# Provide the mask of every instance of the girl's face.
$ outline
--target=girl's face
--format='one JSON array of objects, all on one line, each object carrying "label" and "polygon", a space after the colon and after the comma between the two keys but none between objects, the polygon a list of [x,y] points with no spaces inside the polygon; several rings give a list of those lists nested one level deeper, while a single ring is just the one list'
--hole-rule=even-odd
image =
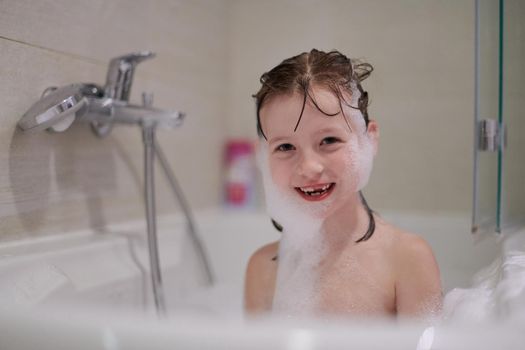
[{"label": "girl's face", "polygon": [[356,200],[358,191],[366,185],[371,170],[373,158],[377,151],[378,130],[375,121],[369,121],[368,130],[360,112],[343,104],[346,120],[340,111],[340,104],[338,98],[325,89],[312,89],[311,93],[320,108],[328,114],[340,113],[334,116],[327,116],[315,107],[310,99],[307,100],[301,121],[294,132],[303,103],[303,97],[299,94],[276,96],[267,101],[260,111],[261,126],[267,138],[268,146],[268,163],[272,180],[281,194],[292,197],[295,201],[309,206],[318,204],[322,212],[317,213],[320,217],[325,217],[351,200]]}]

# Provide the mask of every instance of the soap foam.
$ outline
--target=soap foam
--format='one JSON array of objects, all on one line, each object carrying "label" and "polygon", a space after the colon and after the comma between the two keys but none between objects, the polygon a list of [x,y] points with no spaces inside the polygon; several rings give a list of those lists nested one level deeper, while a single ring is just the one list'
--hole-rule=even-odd
[{"label": "soap foam", "polygon": [[473,279],[473,284],[471,288],[454,288],[444,297],[443,320],[447,322],[485,322],[491,320],[502,320],[506,318],[525,319],[525,264],[525,245],[518,250],[508,251],[502,256],[498,257],[488,266],[477,273]]},{"label": "soap foam", "polygon": [[268,145],[261,142],[257,156],[257,162],[262,175],[268,214],[283,227],[282,239],[280,240],[278,257],[279,265],[277,274],[276,287],[273,304],[273,311],[291,316],[310,314],[315,303],[315,288],[316,278],[312,272],[322,256],[323,246],[320,233],[322,224],[322,220],[314,215],[315,209],[322,209],[325,205],[320,206],[316,203],[301,203],[298,198],[294,198],[289,194],[282,193],[273,182],[270,171],[268,159]]},{"label": "soap foam", "polygon": [[356,191],[362,190],[368,183],[371,172],[373,167],[374,151],[373,145],[369,135],[367,132],[367,127],[362,114],[360,111],[352,111],[350,114],[350,120],[357,130],[354,130],[355,134],[353,135],[351,148],[348,153],[350,158],[351,157],[356,160],[348,163],[352,165],[355,170],[357,180]]},{"label": "soap foam", "polygon": [[[319,280],[318,268],[322,258],[327,255],[327,245],[323,237],[323,223],[326,215],[333,205],[335,197],[331,196],[320,202],[306,202],[292,192],[284,194],[273,181],[269,165],[269,151],[268,146],[265,142],[261,142],[257,154],[257,163],[262,175],[268,214],[283,227],[282,239],[280,240],[278,257],[279,261],[273,305],[274,312],[290,316],[308,315],[314,313],[320,297],[317,292]],[[347,144],[344,175],[348,182],[344,187],[338,190],[343,196],[355,194],[366,185],[371,171],[373,158],[373,150],[371,142],[366,133],[366,127],[361,115],[361,120],[353,123],[361,134],[353,134]]]}]

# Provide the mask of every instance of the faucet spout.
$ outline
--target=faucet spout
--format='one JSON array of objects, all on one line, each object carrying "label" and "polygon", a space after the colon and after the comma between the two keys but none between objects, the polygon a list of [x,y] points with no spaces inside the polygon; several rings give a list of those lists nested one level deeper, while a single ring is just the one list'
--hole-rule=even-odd
[{"label": "faucet spout", "polygon": [[18,122],[18,126],[23,130],[32,132],[46,129],[58,132],[64,131],[72,124],[76,116],[83,114],[89,101],[88,98],[93,97],[102,97],[103,93],[101,88],[94,84],[84,84],[72,84],[59,88],[47,89],[48,93],[35,103],[31,107]]}]

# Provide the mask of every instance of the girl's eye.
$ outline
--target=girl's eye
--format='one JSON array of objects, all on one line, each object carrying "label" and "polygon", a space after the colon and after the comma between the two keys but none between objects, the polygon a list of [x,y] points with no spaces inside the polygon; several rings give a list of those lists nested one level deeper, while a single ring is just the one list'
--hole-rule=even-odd
[{"label": "girl's eye", "polygon": [[275,151],[280,152],[287,152],[295,149],[293,145],[288,143],[284,143],[286,144],[282,144],[276,147]]},{"label": "girl's eye", "polygon": [[327,145],[334,144],[341,141],[338,138],[334,137],[326,137],[321,141],[321,145]]}]

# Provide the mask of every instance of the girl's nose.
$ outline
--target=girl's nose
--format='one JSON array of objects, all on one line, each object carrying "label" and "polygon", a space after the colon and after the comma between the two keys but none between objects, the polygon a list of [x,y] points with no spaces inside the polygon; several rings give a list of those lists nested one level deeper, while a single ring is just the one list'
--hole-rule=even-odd
[{"label": "girl's nose", "polygon": [[319,177],[322,173],[324,169],[322,162],[316,155],[311,154],[307,154],[302,156],[298,165],[297,171],[298,175],[302,177],[310,180],[314,180]]}]

